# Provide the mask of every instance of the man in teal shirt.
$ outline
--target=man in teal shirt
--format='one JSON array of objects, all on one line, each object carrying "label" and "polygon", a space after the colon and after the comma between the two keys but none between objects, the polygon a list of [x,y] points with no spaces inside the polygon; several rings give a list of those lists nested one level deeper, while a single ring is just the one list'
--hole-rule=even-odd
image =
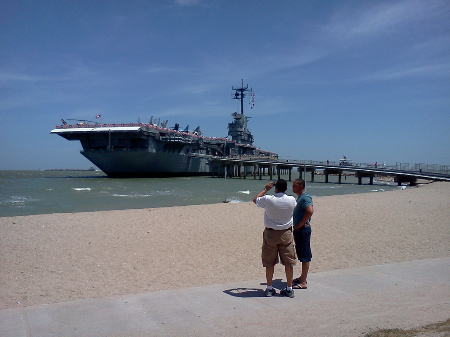
[{"label": "man in teal shirt", "polygon": [[310,262],[312,258],[310,243],[311,233],[310,219],[314,212],[312,198],[305,190],[305,181],[302,179],[296,179],[293,183],[293,192],[298,195],[297,204],[293,212],[294,238],[298,260],[302,263],[302,271],[301,276],[293,280],[294,284],[293,289],[307,289],[307,276],[309,269]]}]

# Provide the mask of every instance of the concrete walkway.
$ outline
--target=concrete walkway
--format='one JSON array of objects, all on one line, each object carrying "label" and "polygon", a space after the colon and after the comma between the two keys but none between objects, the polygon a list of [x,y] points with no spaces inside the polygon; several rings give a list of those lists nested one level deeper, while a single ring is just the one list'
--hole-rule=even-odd
[{"label": "concrete walkway", "polygon": [[[406,329],[447,320],[450,316],[450,257],[310,274],[308,280],[309,288],[305,290],[296,290],[294,299],[277,296],[270,298],[263,297],[264,284],[259,281],[250,281],[115,297],[83,300],[54,304],[0,310],[0,337],[41,336],[304,336],[362,336],[366,333],[381,328],[399,328]],[[280,280],[275,280],[274,285],[278,292],[286,285]]]}]

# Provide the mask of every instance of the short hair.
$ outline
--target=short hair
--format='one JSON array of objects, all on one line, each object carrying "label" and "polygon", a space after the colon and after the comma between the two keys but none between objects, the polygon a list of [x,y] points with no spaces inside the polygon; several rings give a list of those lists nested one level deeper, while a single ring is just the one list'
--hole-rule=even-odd
[{"label": "short hair", "polygon": [[282,193],[286,192],[287,188],[287,184],[286,180],[282,179],[280,179],[276,182],[275,186],[278,192],[284,192]]},{"label": "short hair", "polygon": [[299,178],[300,179],[295,179],[294,182],[299,185],[303,187],[304,188],[306,187],[305,182],[303,179]]}]

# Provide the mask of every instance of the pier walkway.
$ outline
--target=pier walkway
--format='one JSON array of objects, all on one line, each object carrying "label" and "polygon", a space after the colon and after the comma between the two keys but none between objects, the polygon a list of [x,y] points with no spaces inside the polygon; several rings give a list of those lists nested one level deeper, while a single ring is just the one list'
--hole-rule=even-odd
[{"label": "pier walkway", "polygon": [[[268,298],[264,297],[265,284],[258,280],[212,285],[183,289],[175,289],[137,294],[77,300],[68,302],[21,307],[0,310],[0,336],[6,337],[65,336],[69,337],[88,336],[245,336],[347,336],[362,336],[370,331],[396,328],[408,330],[433,323],[445,327],[450,309],[449,293],[450,289],[450,257],[431,259],[314,273],[309,276],[309,286],[307,290],[295,290],[295,298],[280,297],[278,292],[286,286],[280,278],[273,281],[278,295]],[[447,330],[434,329],[429,335],[444,336]],[[270,310],[275,313],[274,318],[266,318]]]},{"label": "pier walkway", "polygon": [[268,175],[272,181],[274,175],[280,178],[281,174],[288,174],[291,181],[292,179],[293,170],[298,173],[299,178],[306,177],[306,173],[310,171],[311,177],[311,182],[314,182],[314,176],[319,171],[325,175],[325,181],[327,184],[329,175],[338,175],[340,184],[342,175],[355,175],[358,179],[358,184],[362,185],[362,178],[369,178],[369,184],[373,185],[373,178],[377,176],[392,176],[399,186],[406,182],[412,185],[416,184],[418,179],[437,181],[450,181],[450,166],[438,165],[398,163],[394,166],[378,165],[374,165],[362,163],[343,165],[333,162],[325,162],[290,160],[282,160],[273,158],[261,157],[215,157],[210,160],[213,165],[213,176],[224,176],[225,171],[228,177],[245,177],[253,175],[253,179],[262,179],[262,175]]}]

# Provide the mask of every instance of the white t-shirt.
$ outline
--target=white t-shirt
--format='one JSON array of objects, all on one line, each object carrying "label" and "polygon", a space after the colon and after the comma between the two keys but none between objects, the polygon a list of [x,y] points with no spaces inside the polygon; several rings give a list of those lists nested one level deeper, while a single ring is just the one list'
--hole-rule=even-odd
[{"label": "white t-shirt", "polygon": [[296,205],[296,199],[292,196],[287,195],[280,192],[273,195],[265,195],[256,199],[256,204],[257,206],[265,209],[264,220],[265,227],[271,228],[277,230],[282,230],[290,228],[293,224],[293,219],[292,217],[293,211]]}]

